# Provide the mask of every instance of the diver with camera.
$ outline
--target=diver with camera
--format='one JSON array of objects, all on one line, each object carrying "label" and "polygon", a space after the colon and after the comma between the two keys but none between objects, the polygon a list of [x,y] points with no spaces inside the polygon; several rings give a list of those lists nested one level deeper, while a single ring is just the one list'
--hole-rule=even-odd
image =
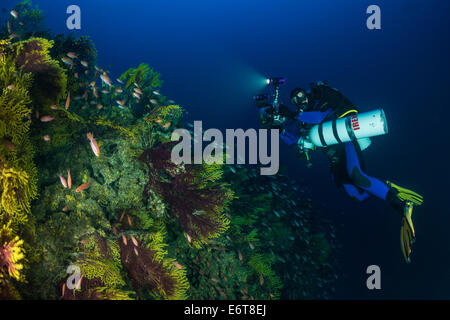
[{"label": "diver with camera", "polygon": [[373,196],[386,201],[402,216],[402,223],[400,235],[402,253],[406,262],[410,263],[411,248],[415,238],[415,232],[411,217],[414,206],[422,205],[423,200],[422,196],[410,190],[401,187],[389,181],[383,181],[367,174],[362,155],[362,151],[371,145],[371,137],[386,134],[388,130],[386,118],[383,110],[376,110],[360,114],[355,105],[337,89],[330,87],[327,83],[322,81],[310,84],[309,91],[298,87],[292,91],[290,97],[291,104],[295,107],[295,112],[279,101],[279,87],[286,81],[282,78],[275,78],[267,81],[273,85],[274,91],[272,95],[261,95],[254,98],[259,109],[260,121],[264,128],[280,128],[280,138],[289,145],[296,145],[299,153],[307,162],[307,167],[311,167],[310,152],[317,149],[321,149],[329,160],[332,180],[353,199],[359,202],[364,201]]}]

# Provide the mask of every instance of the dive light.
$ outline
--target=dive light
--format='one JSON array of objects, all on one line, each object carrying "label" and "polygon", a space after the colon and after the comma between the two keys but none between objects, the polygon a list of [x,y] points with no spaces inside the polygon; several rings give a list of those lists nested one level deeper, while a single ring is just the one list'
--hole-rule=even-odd
[{"label": "dive light", "polygon": [[308,136],[299,140],[299,145],[303,146],[306,149],[312,149],[313,146],[320,147],[324,147],[356,140],[361,145],[361,149],[367,148],[370,143],[370,137],[373,137],[386,134],[388,133],[388,129],[387,122],[384,111],[381,108],[376,110],[326,122],[315,126],[310,130]]}]

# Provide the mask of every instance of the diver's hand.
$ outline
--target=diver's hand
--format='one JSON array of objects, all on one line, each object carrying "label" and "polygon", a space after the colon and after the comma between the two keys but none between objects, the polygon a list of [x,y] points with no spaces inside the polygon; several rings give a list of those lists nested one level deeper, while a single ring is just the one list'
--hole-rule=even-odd
[{"label": "diver's hand", "polygon": [[411,217],[412,217],[413,206],[413,202],[407,202],[405,206],[404,215],[403,213],[400,235],[400,239],[402,252],[406,262],[409,263],[411,262],[410,257],[412,251],[411,249],[412,245],[415,241],[415,232]]}]

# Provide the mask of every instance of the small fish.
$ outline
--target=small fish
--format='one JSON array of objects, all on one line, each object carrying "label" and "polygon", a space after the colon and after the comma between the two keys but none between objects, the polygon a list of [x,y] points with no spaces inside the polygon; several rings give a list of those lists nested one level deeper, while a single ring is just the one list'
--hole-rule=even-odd
[{"label": "small fish", "polygon": [[250,248],[253,250],[255,248],[253,244],[250,242],[248,243]]},{"label": "small fish", "polygon": [[67,284],[63,283],[62,288],[62,296],[60,297],[64,297],[65,293],[66,285]]},{"label": "small fish", "polygon": [[169,105],[170,104],[174,104],[176,102],[173,100],[168,100]]},{"label": "small fish", "polygon": [[124,210],[119,220],[121,222],[123,220],[125,213],[125,212]]},{"label": "small fish", "polygon": [[143,95],[142,91],[138,88],[134,88],[134,92],[138,93],[139,95]]},{"label": "small fish", "polygon": [[125,246],[127,246],[127,240],[124,234],[122,234],[122,240]]},{"label": "small fish", "polygon": [[123,90],[120,88],[116,88],[115,91],[117,93],[123,93]]},{"label": "small fish", "polygon": [[12,32],[12,26],[10,21],[7,21],[7,25],[8,33],[11,34]]},{"label": "small fish", "polygon": [[87,103],[88,100],[88,96],[89,98],[88,94],[88,90],[87,92],[86,90],[83,96],[84,99]]},{"label": "small fish", "polygon": [[114,235],[117,235],[118,233],[117,229],[114,225],[112,228]]},{"label": "small fish", "polygon": [[51,137],[48,135],[44,135],[46,136],[43,136],[44,141],[49,142],[51,141]]},{"label": "small fish", "polygon": [[15,10],[13,10],[9,13],[16,19],[18,19],[19,15]]},{"label": "small fish", "polygon": [[93,90],[93,94],[97,99],[99,96],[97,92],[97,90],[94,86],[92,90]]},{"label": "small fish", "polygon": [[132,226],[132,223],[130,218],[127,214],[127,218],[129,226]]},{"label": "small fish", "polygon": [[239,250],[238,252],[238,256],[240,261],[244,260],[243,259],[243,256],[241,252]]},{"label": "small fish", "polygon": [[153,95],[154,94],[158,96],[160,95],[160,92],[158,91],[153,91]]},{"label": "small fish", "polygon": [[55,120],[55,118],[51,116],[44,116],[40,118],[40,121],[43,122],[50,122],[54,120]]},{"label": "small fish", "polygon": [[83,184],[79,186],[76,190],[77,193],[81,192],[89,188],[89,187],[91,183],[89,182],[84,184]]},{"label": "small fish", "polygon": [[68,174],[67,183],[69,189],[73,188],[72,187],[72,180],[70,172],[70,170],[68,170]]},{"label": "small fish", "polygon": [[137,246],[138,246],[138,242],[134,236],[132,235],[131,234],[131,239],[134,245]]},{"label": "small fish", "polygon": [[39,119],[39,114],[40,116],[39,111],[37,108],[35,112],[36,119]]},{"label": "small fish", "polygon": [[11,33],[9,37],[10,39],[19,38],[20,38],[18,34],[14,33]]},{"label": "small fish", "polygon": [[80,61],[80,62],[83,67],[88,68],[88,63],[85,61]]},{"label": "small fish", "polygon": [[68,95],[66,100],[65,109],[68,110],[70,105],[70,92],[68,92]]},{"label": "small fish", "polygon": [[110,80],[106,73],[103,73],[100,77],[103,83],[104,83],[110,87],[112,86],[110,85],[112,85]]},{"label": "small fish", "polygon": [[171,126],[171,122],[169,122],[161,126],[164,128],[165,129],[166,129],[170,127]]},{"label": "small fish", "polygon": [[151,99],[150,102],[155,105],[158,105],[158,101],[155,99]]},{"label": "small fish", "polygon": [[77,59],[78,57],[75,53],[71,52],[69,52],[68,51],[67,56],[72,59]]},{"label": "small fish", "polygon": [[63,212],[67,212],[69,209],[68,205],[67,207],[66,205],[62,210]]},{"label": "small fish", "polygon": [[90,84],[91,87],[95,87],[96,82],[94,81],[93,80]]},{"label": "small fish", "polygon": [[183,270],[183,266],[182,266],[178,263],[174,261],[171,263],[176,267],[181,270],[182,268]]},{"label": "small fish", "polygon": [[100,91],[104,94],[108,94],[111,92],[107,90],[105,90]]},{"label": "small fish", "polygon": [[89,71],[87,70],[84,72],[86,76],[87,74],[88,76]]},{"label": "small fish", "polygon": [[63,57],[61,60],[67,65],[73,66],[73,61],[69,58]]},{"label": "small fish", "polygon": [[134,95],[132,96],[139,100],[141,98],[140,95],[135,92],[134,91],[132,95]]},{"label": "small fish", "polygon": [[117,80],[116,78],[117,82],[119,82],[120,84],[124,84],[124,82],[118,78]]},{"label": "small fish", "polygon": [[87,109],[87,107],[88,106],[84,105],[80,108],[83,110]]},{"label": "small fish", "polygon": [[53,104],[50,108],[53,110],[58,110],[59,109],[58,106],[54,105]]},{"label": "small fish", "polygon": [[116,100],[116,102],[119,106],[123,106],[125,104],[125,100]]},{"label": "small fish", "polygon": [[11,91],[15,89],[15,85],[14,84],[10,84],[12,85],[7,86],[7,89],[11,90]]},{"label": "small fish", "polygon": [[94,138],[92,133],[88,133],[87,136],[87,137],[90,141],[90,145],[92,150],[96,156],[97,157],[99,157],[100,153],[100,150],[96,141]]},{"label": "small fish", "polygon": [[64,188],[67,188],[68,184],[67,186],[67,180],[61,175],[59,175],[60,181]]},{"label": "small fish", "polygon": [[79,77],[78,73],[75,73],[74,76],[77,80]]},{"label": "small fish", "polygon": [[260,274],[259,280],[261,287],[264,283],[264,279],[262,275],[263,274]]},{"label": "small fish", "polygon": [[137,255],[135,256],[139,256],[138,252],[136,248],[134,248],[134,253]]},{"label": "small fish", "polygon": [[189,234],[185,233],[185,237],[186,236],[189,243],[191,243],[192,240]]},{"label": "small fish", "polygon": [[104,107],[100,104],[98,104],[97,107],[98,110],[102,109]]},{"label": "small fish", "polygon": [[81,288],[81,284],[84,276],[81,276],[81,277],[78,282],[76,286],[76,289],[80,290]]},{"label": "small fish", "polygon": [[134,81],[134,86],[138,88],[139,88],[139,85],[135,82]]}]

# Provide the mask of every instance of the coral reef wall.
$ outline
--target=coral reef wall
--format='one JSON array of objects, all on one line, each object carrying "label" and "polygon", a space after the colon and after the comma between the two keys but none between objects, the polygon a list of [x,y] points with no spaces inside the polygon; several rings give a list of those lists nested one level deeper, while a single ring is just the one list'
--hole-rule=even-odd
[{"label": "coral reef wall", "polygon": [[23,1],[13,8],[17,14],[2,22],[0,52],[0,299],[108,299],[296,299],[327,298],[332,294],[333,282],[337,277],[333,270],[337,246],[332,226],[318,217],[310,200],[286,174],[262,178],[255,167],[227,166],[204,163],[200,165],[176,165],[170,161],[172,129],[190,127],[183,119],[185,109],[163,95],[161,75],[145,63],[125,71],[119,79],[109,79],[110,73],[98,66],[95,46],[89,38],[49,34],[45,29],[43,13],[29,1]]}]

